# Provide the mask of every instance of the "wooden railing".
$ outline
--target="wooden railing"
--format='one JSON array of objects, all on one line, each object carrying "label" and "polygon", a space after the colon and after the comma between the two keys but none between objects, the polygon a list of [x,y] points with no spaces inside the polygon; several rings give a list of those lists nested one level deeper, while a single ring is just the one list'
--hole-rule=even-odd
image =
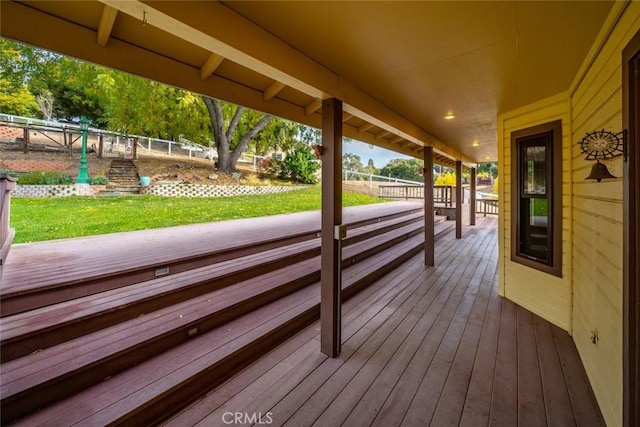
[{"label": "wooden railing", "polygon": [[498,199],[476,199],[476,213],[480,213],[484,216],[491,215],[498,215],[499,209],[499,203]]},{"label": "wooden railing", "polygon": [[10,203],[11,191],[15,186],[17,179],[0,172],[0,280],[2,276],[2,268],[6,261],[15,231],[9,228],[10,210]]},{"label": "wooden railing", "polygon": [[[378,191],[379,198],[398,199],[424,199],[424,186],[406,185],[380,185]],[[455,186],[434,186],[434,203],[441,207],[443,206],[449,208],[453,207],[455,203]],[[499,203],[498,199],[476,199],[476,213],[483,214],[483,216],[492,215],[497,215],[499,210]]]},{"label": "wooden railing", "polygon": [[380,198],[397,199],[422,199],[424,196],[423,186],[403,185],[396,185],[388,186],[379,186],[378,194]]},{"label": "wooden railing", "polygon": [[453,190],[455,188],[452,186],[446,186],[434,185],[433,189],[434,199],[434,203],[438,203],[443,204],[447,207],[452,207],[455,200],[455,194]]},{"label": "wooden railing", "polygon": [[[379,186],[379,192],[378,194],[380,198],[399,199],[424,199],[424,193],[423,186],[409,185],[385,185],[383,186]],[[453,186],[434,186],[434,203],[444,204],[447,207],[451,207],[455,201]]]}]

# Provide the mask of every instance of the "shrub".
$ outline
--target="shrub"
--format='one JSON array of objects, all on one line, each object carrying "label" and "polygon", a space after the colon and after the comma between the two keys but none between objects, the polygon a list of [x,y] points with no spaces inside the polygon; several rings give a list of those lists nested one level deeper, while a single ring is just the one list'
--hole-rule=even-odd
[{"label": "shrub", "polygon": [[315,184],[317,181],[315,174],[320,167],[315,154],[309,146],[302,144],[298,144],[292,151],[288,153],[283,163],[283,167],[280,176],[282,179],[286,179],[305,184]]},{"label": "shrub", "polygon": [[73,183],[70,176],[60,172],[52,172],[32,171],[19,176],[18,184],[25,185],[57,185],[62,184],[64,185]]},{"label": "shrub", "polygon": [[258,176],[262,179],[266,178],[273,179],[279,178],[281,174],[283,165],[283,161],[278,161],[272,158],[265,158],[259,161],[258,168]]},{"label": "shrub", "polygon": [[90,180],[90,185],[105,185],[109,184],[109,181],[107,177],[103,176],[97,176],[95,177],[91,177]]}]

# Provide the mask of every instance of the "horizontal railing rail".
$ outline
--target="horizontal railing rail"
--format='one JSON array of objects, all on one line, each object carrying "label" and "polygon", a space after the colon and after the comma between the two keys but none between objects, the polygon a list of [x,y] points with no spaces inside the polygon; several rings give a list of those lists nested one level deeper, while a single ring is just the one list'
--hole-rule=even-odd
[{"label": "horizontal railing rail", "polygon": [[[215,148],[193,142],[180,137],[178,141],[174,141],[132,134],[89,127],[86,133],[89,137],[93,136],[102,142],[100,154],[106,157],[122,157],[132,149],[132,144],[136,141],[139,148],[144,149],[148,152],[155,151],[161,151],[169,155],[188,153],[189,157],[195,155],[199,157],[212,158],[218,157]],[[55,143],[61,145],[58,141],[54,140],[48,133],[56,133],[66,135],[77,134],[75,139],[70,139],[72,143],[78,139],[81,133],[80,126],[76,123],[52,121],[0,113],[0,124],[10,127],[32,130],[41,134],[50,139]]]},{"label": "horizontal railing rail", "polygon": [[[424,186],[408,185],[380,185],[378,194],[380,198],[403,199],[424,199]],[[434,203],[443,204],[447,207],[451,207],[455,201],[454,186],[441,186],[437,185],[433,186],[434,192]]]},{"label": "horizontal railing rail", "polygon": [[411,186],[407,185],[395,186],[379,186],[379,198],[400,199],[420,199],[424,198],[424,187],[420,186]]},{"label": "horizontal railing rail", "polygon": [[349,170],[343,168],[343,179],[345,182],[348,181],[350,176],[353,177],[365,178],[361,180],[369,180],[370,186],[374,182],[390,182],[408,184],[416,186],[420,186],[425,184],[422,182],[409,180],[387,176],[377,175],[368,173]]},{"label": "horizontal railing rail", "polygon": [[499,199],[476,199],[476,213],[481,213],[485,217],[488,215],[498,215],[499,211]]}]

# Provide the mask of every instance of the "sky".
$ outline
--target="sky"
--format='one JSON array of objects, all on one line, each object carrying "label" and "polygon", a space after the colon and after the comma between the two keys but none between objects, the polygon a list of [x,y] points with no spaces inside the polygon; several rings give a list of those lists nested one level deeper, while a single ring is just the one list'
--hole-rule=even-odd
[{"label": "sky", "polygon": [[373,159],[375,167],[379,169],[383,168],[386,165],[393,159],[409,159],[410,157],[400,153],[398,153],[354,140],[351,142],[343,142],[343,154],[349,153],[357,155],[361,158],[363,165],[367,165],[369,158]]}]

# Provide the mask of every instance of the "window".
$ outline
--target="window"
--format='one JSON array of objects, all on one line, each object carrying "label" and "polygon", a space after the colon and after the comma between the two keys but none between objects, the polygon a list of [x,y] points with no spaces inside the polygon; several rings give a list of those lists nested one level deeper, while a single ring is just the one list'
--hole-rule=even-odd
[{"label": "window", "polygon": [[561,205],[562,179],[561,173],[562,135],[561,120],[511,133],[512,157],[513,164],[512,171],[512,233],[511,260],[559,277],[562,277],[562,209]]}]

